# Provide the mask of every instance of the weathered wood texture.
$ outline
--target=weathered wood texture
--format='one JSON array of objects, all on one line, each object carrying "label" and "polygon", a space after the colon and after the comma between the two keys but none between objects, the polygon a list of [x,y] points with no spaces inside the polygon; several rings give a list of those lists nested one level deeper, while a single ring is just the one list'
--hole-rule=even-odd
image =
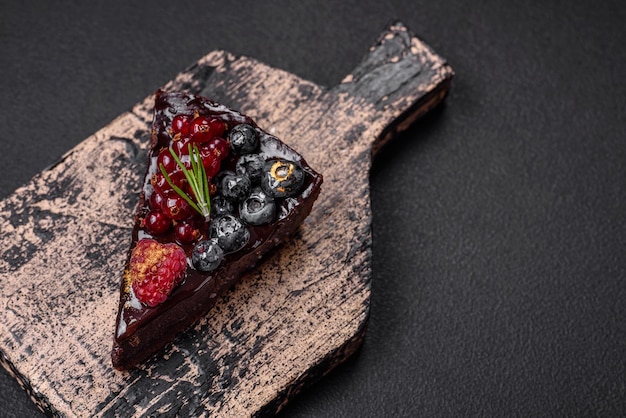
[{"label": "weathered wood texture", "polygon": [[369,311],[371,260],[371,220],[368,179],[372,152],[444,98],[453,75],[450,66],[398,22],[384,32],[362,62],[341,84],[329,90],[248,58],[213,51],[167,85],[165,89],[197,92],[252,116],[260,125],[298,150],[325,178],[322,193],[308,219],[293,239],[285,243],[220,301],[207,317],[140,368],[127,372],[115,372],[109,359],[118,297],[118,286],[127,248],[149,134],[151,96],[67,153],[57,165],[39,175],[0,204],[0,239],[4,249],[0,262],[0,339],[1,362],[16,376],[42,408],[54,414],[70,416],[256,416],[275,413],[298,391],[336,366],[356,350],[364,337]]}]

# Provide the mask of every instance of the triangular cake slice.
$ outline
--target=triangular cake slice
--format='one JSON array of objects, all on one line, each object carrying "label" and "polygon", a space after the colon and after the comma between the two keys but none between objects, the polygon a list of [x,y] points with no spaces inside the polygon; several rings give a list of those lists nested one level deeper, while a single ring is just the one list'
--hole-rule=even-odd
[{"label": "triangular cake slice", "polygon": [[120,370],[132,368],[163,347],[205,315],[216,302],[217,298],[233,285],[246,271],[254,267],[264,255],[291,235],[309,214],[320,191],[322,176],[313,170],[297,152],[257,126],[249,117],[203,97],[181,92],[166,92],[159,90],[155,96],[154,115],[147,170],[133,228],[131,243],[120,288],[120,297],[112,356],[113,367]]}]

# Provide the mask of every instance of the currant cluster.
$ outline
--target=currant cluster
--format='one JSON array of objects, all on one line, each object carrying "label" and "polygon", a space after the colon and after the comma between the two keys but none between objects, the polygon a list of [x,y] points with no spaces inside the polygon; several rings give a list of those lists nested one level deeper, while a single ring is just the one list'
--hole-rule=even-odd
[{"label": "currant cluster", "polygon": [[[173,118],[170,132],[172,136],[171,147],[160,149],[156,161],[158,169],[152,176],[150,180],[153,190],[148,203],[150,209],[144,219],[144,228],[150,235],[161,235],[167,233],[173,228],[176,240],[182,244],[189,244],[194,242],[201,234],[199,229],[202,225],[203,221],[184,197],[173,188],[175,186],[193,199],[194,195],[187,178],[176,158],[181,162],[187,170],[192,169],[192,158],[199,157],[209,180],[219,172],[221,163],[229,154],[229,144],[223,137],[227,127],[226,123],[218,118],[195,115],[178,115]],[[198,154],[192,154],[193,147],[197,147]],[[161,166],[170,178],[168,179],[161,170]]]}]

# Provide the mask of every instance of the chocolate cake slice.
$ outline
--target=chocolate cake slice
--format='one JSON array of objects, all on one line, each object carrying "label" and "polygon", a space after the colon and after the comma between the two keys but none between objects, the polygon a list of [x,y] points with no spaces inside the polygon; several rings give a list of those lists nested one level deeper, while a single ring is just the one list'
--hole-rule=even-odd
[{"label": "chocolate cake slice", "polygon": [[120,287],[120,297],[112,356],[113,367],[120,370],[132,368],[163,347],[209,311],[219,296],[232,286],[246,271],[254,267],[264,255],[291,235],[309,214],[320,191],[322,176],[313,170],[297,152],[260,128],[249,117],[203,97],[181,92],[170,93],[159,90],[155,96],[154,115],[147,170],[133,228],[131,243]]}]

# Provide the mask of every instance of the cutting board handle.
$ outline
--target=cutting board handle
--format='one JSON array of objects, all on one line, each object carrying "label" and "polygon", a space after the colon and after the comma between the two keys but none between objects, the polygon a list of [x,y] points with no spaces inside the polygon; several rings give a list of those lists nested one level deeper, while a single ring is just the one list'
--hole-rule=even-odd
[{"label": "cutting board handle", "polygon": [[385,143],[409,127],[413,122],[439,104],[447,96],[454,73],[453,69],[425,43],[408,30],[406,26],[399,21],[393,21],[381,35],[356,68],[348,74],[334,90],[340,93],[346,93],[354,97],[362,98],[364,102],[374,107],[376,117],[387,117],[386,126],[372,144],[372,154],[375,155]]}]

